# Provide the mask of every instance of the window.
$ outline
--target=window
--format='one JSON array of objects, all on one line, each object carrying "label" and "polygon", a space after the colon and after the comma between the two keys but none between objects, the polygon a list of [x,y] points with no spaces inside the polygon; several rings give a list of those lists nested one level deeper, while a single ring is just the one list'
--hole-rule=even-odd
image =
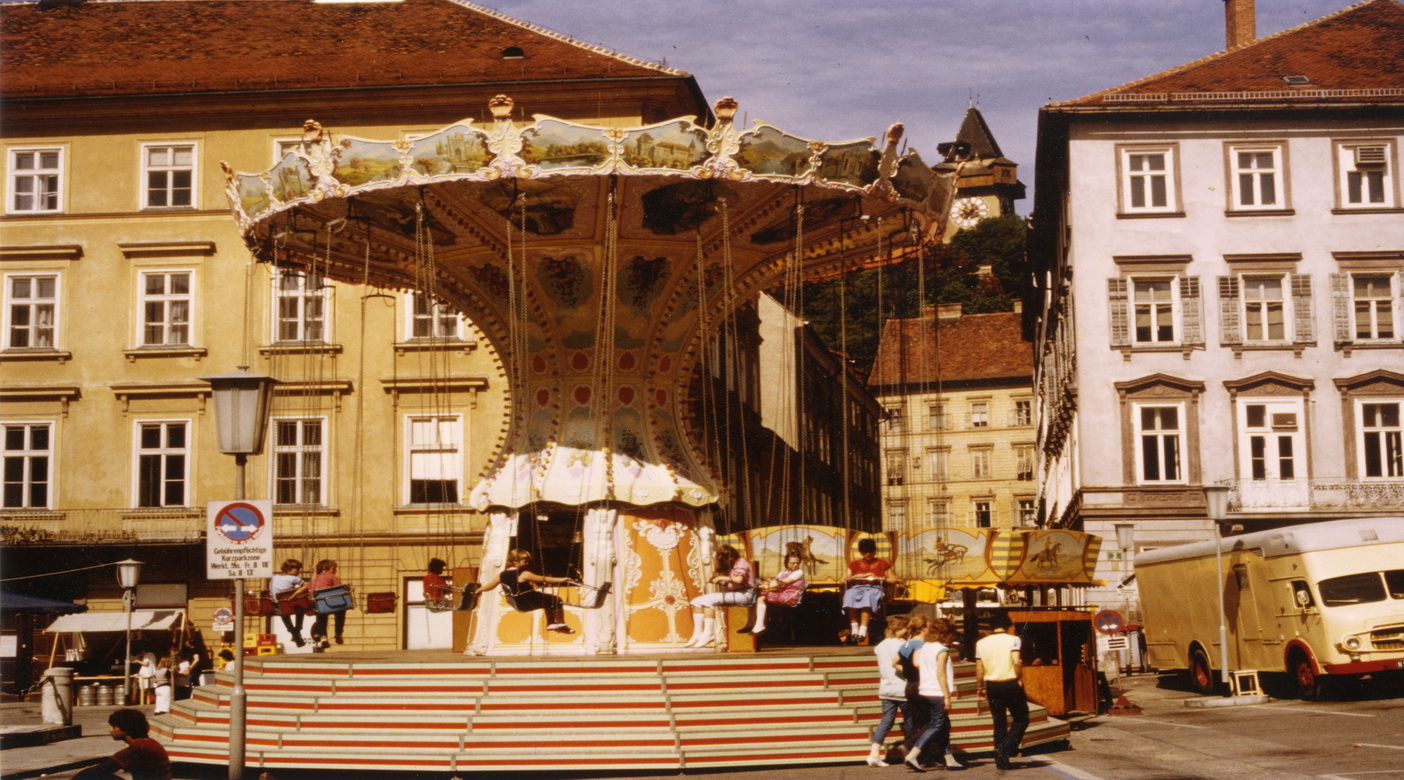
[{"label": "window", "polygon": [[1395,186],[1393,173],[1393,145],[1382,141],[1369,141],[1356,143],[1338,144],[1336,148],[1336,163],[1339,174],[1338,189],[1341,208],[1395,208]]},{"label": "window", "polygon": [[1175,339],[1175,328],[1174,317],[1175,307],[1173,278],[1157,279],[1139,279],[1132,282],[1133,303],[1134,340],[1138,343],[1173,343]]},{"label": "window", "polygon": [[142,321],[141,346],[183,346],[191,344],[190,334],[192,299],[191,271],[147,271],[140,275]]},{"label": "window", "polygon": [[1401,405],[1400,401],[1368,402],[1358,402],[1358,422],[1361,439],[1361,472],[1365,478],[1384,479],[1396,479],[1404,477],[1404,429],[1401,425]]},{"label": "window", "polygon": [[1242,474],[1253,481],[1292,480],[1297,478],[1302,450],[1300,414],[1301,407],[1298,401],[1273,402],[1250,399],[1243,406],[1242,424],[1244,432],[1243,463]]},{"label": "window", "polygon": [[1015,400],[1012,421],[1012,425],[1018,427],[1024,427],[1032,425],[1032,400]]},{"label": "window", "polygon": [[933,404],[928,406],[927,430],[934,431],[945,430],[947,426],[945,404]]},{"label": "window", "polygon": [[902,434],[905,430],[902,404],[885,405],[885,415],[884,422],[887,434]]},{"label": "window", "polygon": [[934,527],[944,527],[950,525],[950,505],[949,501],[941,500],[930,500],[928,503],[928,514],[929,524]]},{"label": "window", "polygon": [[320,275],[300,272],[283,271],[274,276],[274,308],[276,340],[281,343],[290,342],[325,342],[327,338],[327,319],[329,283]]},{"label": "window", "polygon": [[978,528],[992,528],[994,519],[992,502],[987,500],[978,500],[973,502],[972,517],[973,525]]},{"label": "window", "polygon": [[1141,347],[1196,346],[1204,343],[1200,323],[1200,294],[1198,277],[1174,275],[1135,275],[1108,279],[1108,294],[1111,346],[1116,347]]},{"label": "window", "polygon": [[1285,339],[1285,308],[1282,277],[1266,277],[1252,276],[1242,278],[1243,292],[1243,324],[1245,337],[1249,342],[1280,341]]},{"label": "window", "polygon": [[1311,300],[1311,277],[1306,274],[1269,273],[1222,276],[1218,278],[1221,313],[1221,335],[1224,345],[1251,344],[1263,345],[1297,343],[1313,343],[1315,339]]},{"label": "window", "polygon": [[10,151],[9,208],[10,213],[34,213],[57,212],[61,210],[62,150],[57,148],[45,149],[14,149]]},{"label": "window", "polygon": [[172,422],[143,422],[138,424],[137,470],[138,474],[137,503],[138,507],[173,507],[186,505],[186,491],[188,458],[187,423],[182,421]]},{"label": "window", "polygon": [[1140,405],[1135,408],[1137,451],[1137,470],[1140,483],[1175,482],[1184,482],[1181,461],[1181,453],[1183,449],[1183,433],[1181,425],[1182,408],[1178,405],[1157,406]]},{"label": "window", "polygon": [[1124,214],[1135,214],[1174,213],[1177,208],[1175,188],[1175,164],[1173,147],[1142,148],[1120,148],[1119,162],[1121,175],[1121,209]]},{"label": "window", "polygon": [[1322,580],[1317,584],[1325,607],[1336,607],[1383,601],[1388,598],[1397,599],[1404,598],[1404,568],[1379,572],[1371,572],[1348,575]]},{"label": "window", "polygon": [[889,450],[885,453],[886,467],[886,484],[892,486],[903,485],[906,467],[906,452],[902,450]]},{"label": "window", "polygon": [[1228,152],[1230,171],[1231,210],[1243,210],[1283,209],[1285,204],[1283,189],[1283,151],[1280,145],[1261,146],[1230,146]]},{"label": "window", "polygon": [[461,441],[463,427],[461,416],[411,416],[407,418],[409,458],[408,501],[412,504],[434,504],[455,503],[459,501],[463,464]]},{"label": "window", "polygon": [[52,423],[8,423],[4,425],[3,478],[3,509],[50,509],[52,461]]},{"label": "window", "polygon": [[1034,477],[1034,470],[1035,458],[1033,445],[1015,445],[1014,449],[1016,468],[1016,481],[1032,481]]},{"label": "window", "polygon": [[979,401],[970,403],[969,422],[971,428],[984,428],[989,426],[989,403],[984,401]]},{"label": "window", "polygon": [[188,208],[194,205],[195,148],[193,144],[177,145],[143,145],[143,170],[145,185],[143,191],[143,208]]},{"label": "window", "polygon": [[1351,274],[1350,278],[1351,312],[1351,340],[1360,341],[1394,339],[1396,335],[1394,308],[1395,293],[1394,284],[1395,274]]},{"label": "window", "polygon": [[446,303],[434,300],[421,294],[412,294],[410,335],[411,339],[460,339],[458,313]]},{"label": "window", "polygon": [[991,455],[992,451],[990,447],[971,448],[971,475],[972,479],[986,479],[991,477]]},{"label": "window", "polygon": [[901,532],[907,530],[907,506],[905,502],[895,502],[888,505],[888,530]]},{"label": "window", "polygon": [[5,294],[5,349],[53,349],[55,345],[55,331],[57,308],[58,275],[44,275],[15,275],[6,277]]},{"label": "window", "polygon": [[942,482],[949,479],[948,462],[949,448],[944,448],[926,450],[926,454],[929,470],[929,480],[937,482]]},{"label": "window", "polygon": [[274,440],[274,502],[280,505],[321,505],[326,503],[323,494],[323,474],[324,452],[323,421],[319,419],[278,419],[273,422]]},{"label": "window", "polygon": [[1037,525],[1037,520],[1036,503],[1034,499],[1028,498],[1022,498],[1016,500],[1017,516],[1020,527],[1033,527]]}]

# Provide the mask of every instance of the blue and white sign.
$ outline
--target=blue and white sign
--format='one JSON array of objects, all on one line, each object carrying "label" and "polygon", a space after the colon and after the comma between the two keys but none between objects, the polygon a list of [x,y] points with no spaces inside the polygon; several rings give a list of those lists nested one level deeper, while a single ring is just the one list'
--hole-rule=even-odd
[{"label": "blue and white sign", "polygon": [[273,553],[272,502],[267,500],[210,502],[207,506],[207,578],[212,580],[225,579],[265,578],[273,575]]}]

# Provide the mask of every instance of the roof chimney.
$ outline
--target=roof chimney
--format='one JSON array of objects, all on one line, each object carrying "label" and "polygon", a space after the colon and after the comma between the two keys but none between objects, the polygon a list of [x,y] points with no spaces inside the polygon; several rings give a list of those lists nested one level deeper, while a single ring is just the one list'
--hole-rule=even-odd
[{"label": "roof chimney", "polygon": [[1224,0],[1225,4],[1226,32],[1226,48],[1231,49],[1244,44],[1250,43],[1256,39],[1256,29],[1254,0]]},{"label": "roof chimney", "polygon": [[959,319],[962,315],[962,303],[942,303],[937,305],[937,311],[938,319]]}]

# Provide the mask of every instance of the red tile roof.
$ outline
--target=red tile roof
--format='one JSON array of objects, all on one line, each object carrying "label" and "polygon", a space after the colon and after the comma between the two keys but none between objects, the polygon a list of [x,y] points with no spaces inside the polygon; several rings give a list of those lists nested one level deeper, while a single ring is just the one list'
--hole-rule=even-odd
[{"label": "red tile roof", "polygon": [[[868,380],[869,387],[922,383],[973,382],[1023,378],[1032,379],[1032,346],[1022,338],[1021,313],[965,314],[958,318],[941,319],[930,317],[888,320],[884,326],[872,372]],[[932,322],[940,324],[933,335]]]},{"label": "red tile roof", "polygon": [[[0,3],[0,96],[6,99],[284,89],[428,85],[616,79],[680,79],[688,74],[607,51],[458,0],[406,0],[400,3],[316,4],[308,0],[92,0],[42,11],[35,3]],[[522,49],[525,59],[504,59],[503,52],[513,46]]]},{"label": "red tile roof", "polygon": [[[1050,108],[1091,106],[1136,108],[1172,104],[1273,102],[1279,104],[1391,103],[1404,102],[1404,6],[1396,0],[1368,0],[1308,23],[1244,44],[1142,79],[1071,101],[1050,104]],[[1294,88],[1283,81],[1286,76],[1305,76],[1311,83]]]}]

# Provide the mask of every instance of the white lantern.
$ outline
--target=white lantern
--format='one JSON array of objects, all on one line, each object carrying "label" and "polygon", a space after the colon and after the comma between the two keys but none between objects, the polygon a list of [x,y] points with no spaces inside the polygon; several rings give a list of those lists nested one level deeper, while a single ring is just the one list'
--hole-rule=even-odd
[{"label": "white lantern", "polygon": [[254,374],[240,367],[236,372],[201,378],[210,383],[214,399],[220,451],[226,454],[256,454],[261,450],[267,423],[271,388],[277,382],[270,377]]}]

